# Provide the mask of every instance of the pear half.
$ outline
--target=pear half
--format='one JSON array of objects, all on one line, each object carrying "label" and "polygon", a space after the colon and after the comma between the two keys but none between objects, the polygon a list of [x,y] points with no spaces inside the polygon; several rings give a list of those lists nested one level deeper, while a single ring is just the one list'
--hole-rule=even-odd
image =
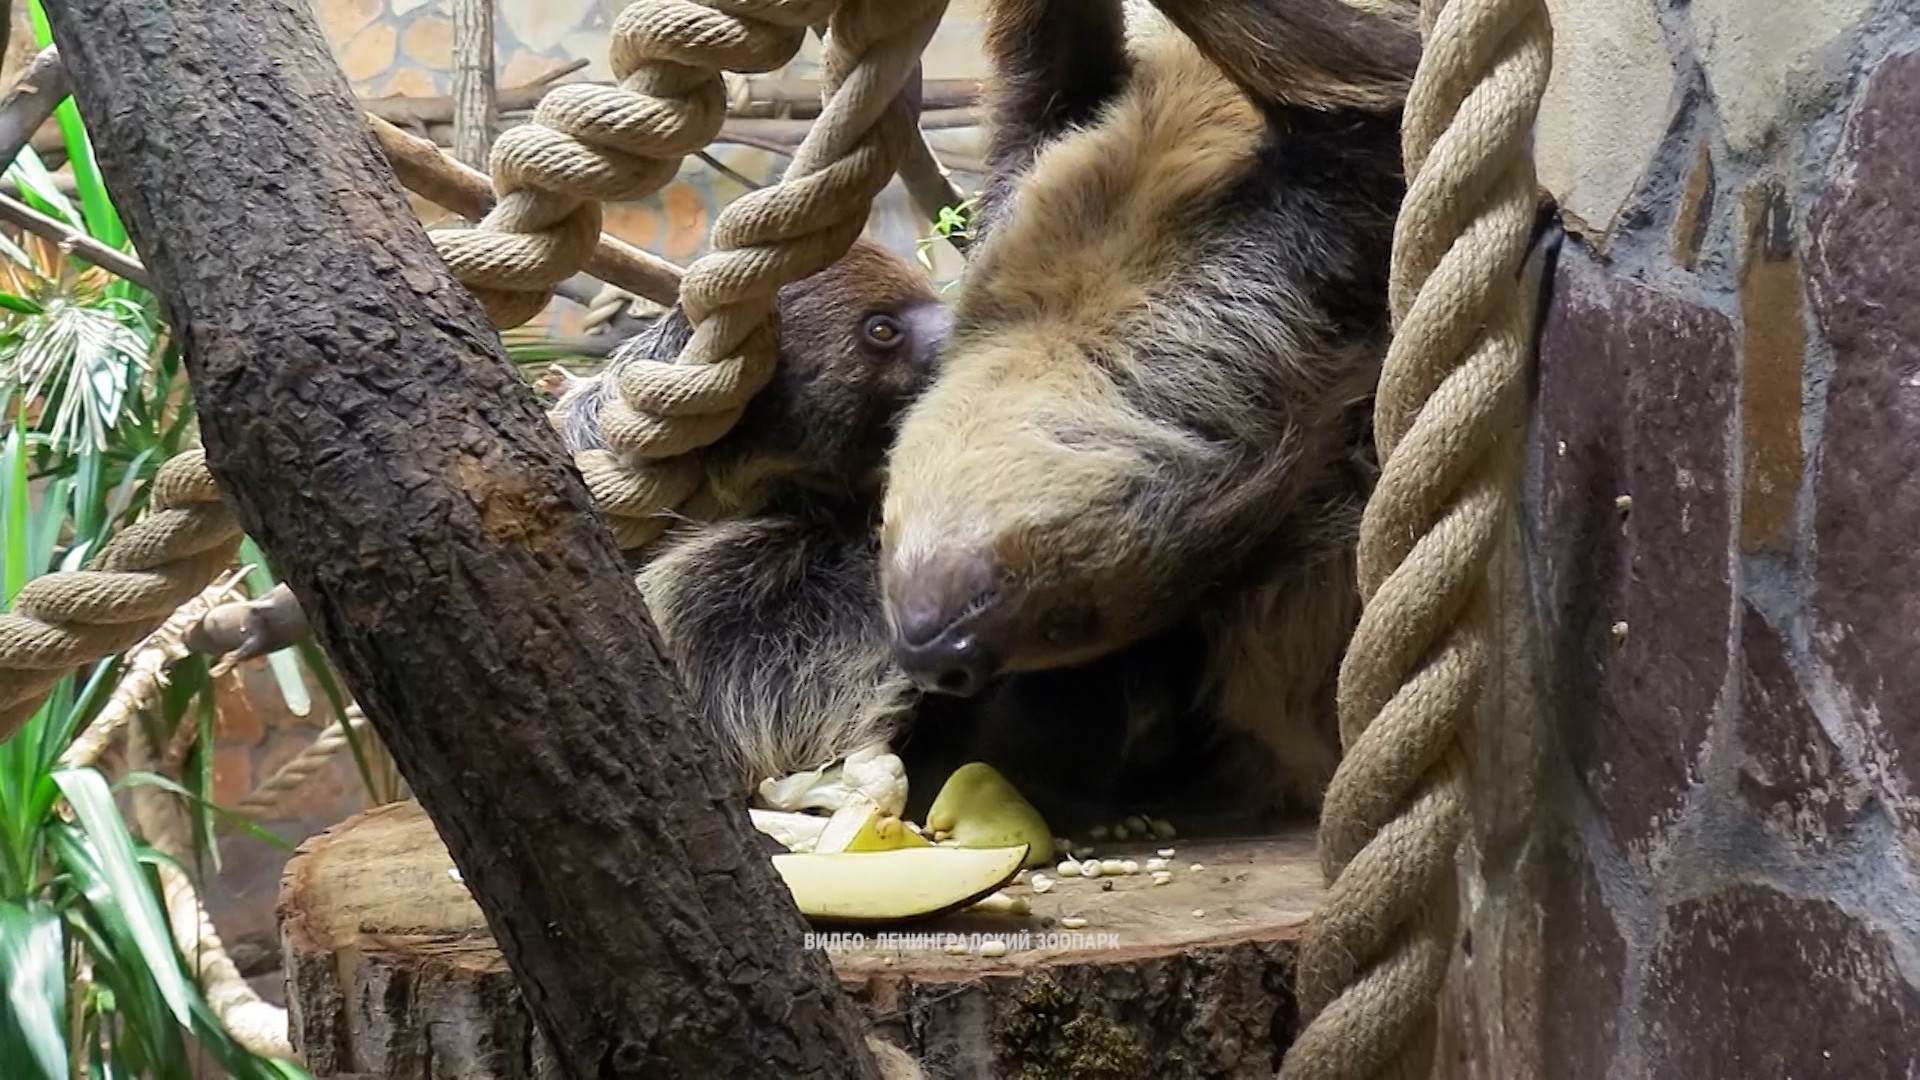
[{"label": "pear half", "polygon": [[995,848],[953,848],[919,846],[877,851],[773,855],[772,860],[802,914],[814,922],[881,923],[926,918],[967,907],[1006,886],[1016,877],[1028,853],[1024,846]]},{"label": "pear half", "polygon": [[949,776],[927,813],[926,827],[933,832],[947,834],[960,849],[1027,847],[1026,866],[1039,866],[1051,863],[1053,854],[1052,832],[1040,814],[998,771],[982,761],[965,764]]}]

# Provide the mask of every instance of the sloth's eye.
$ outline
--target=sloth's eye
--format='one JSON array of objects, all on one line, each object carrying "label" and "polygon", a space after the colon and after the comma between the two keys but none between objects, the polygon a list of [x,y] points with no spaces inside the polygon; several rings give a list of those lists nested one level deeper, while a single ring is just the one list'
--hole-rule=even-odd
[{"label": "sloth's eye", "polygon": [[867,316],[862,325],[861,333],[865,342],[874,347],[884,349],[891,349],[898,346],[905,336],[904,331],[899,322],[891,316],[882,314]]}]

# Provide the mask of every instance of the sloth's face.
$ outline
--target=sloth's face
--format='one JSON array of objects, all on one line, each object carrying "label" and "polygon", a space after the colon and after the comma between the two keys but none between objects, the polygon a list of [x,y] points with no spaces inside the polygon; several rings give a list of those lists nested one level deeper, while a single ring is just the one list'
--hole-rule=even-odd
[{"label": "sloth's face", "polygon": [[1044,335],[956,336],[934,385],[908,412],[890,458],[882,537],[882,584],[898,660],[925,690],[974,694],[998,673],[1055,668],[1086,662],[1138,640],[1189,612],[1231,561],[1247,533],[1222,533],[1246,495],[1235,490],[1265,472],[1262,462],[1195,433],[1173,418],[1153,417],[1111,367]]}]

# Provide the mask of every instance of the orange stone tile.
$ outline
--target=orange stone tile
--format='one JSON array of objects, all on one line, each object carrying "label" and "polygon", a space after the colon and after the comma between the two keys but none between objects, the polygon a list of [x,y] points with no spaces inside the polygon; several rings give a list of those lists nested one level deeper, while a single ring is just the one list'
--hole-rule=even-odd
[{"label": "orange stone tile", "polygon": [[[524,86],[566,65],[569,61],[558,58],[538,55],[523,48],[515,50],[504,65],[499,68],[498,81],[500,86],[509,88]],[[571,80],[579,78],[578,74],[567,77]]]},{"label": "orange stone tile", "polygon": [[220,680],[216,690],[217,707],[215,728],[216,738],[221,745],[235,745],[250,746],[258,744],[264,736],[264,725],[244,682],[232,673]]},{"label": "orange stone tile", "polygon": [[708,209],[701,195],[694,187],[681,179],[668,185],[660,195],[666,218],[666,233],[661,251],[668,259],[689,260],[699,253],[706,241],[709,230]]},{"label": "orange stone tile", "polygon": [[396,72],[385,84],[381,91],[381,95],[425,97],[438,95],[439,91],[434,82],[432,74],[419,68],[407,67]]},{"label": "orange stone tile", "polygon": [[252,752],[245,746],[216,747],[213,757],[213,800],[219,806],[234,806],[251,793],[253,787]]},{"label": "orange stone tile", "polygon": [[662,219],[651,203],[618,203],[604,205],[603,210],[603,231],[642,249],[653,250],[661,243],[663,230]]},{"label": "orange stone tile", "polygon": [[378,22],[356,35],[339,54],[339,62],[347,77],[356,84],[365,83],[386,72],[395,60],[398,35],[392,26]]},{"label": "orange stone tile", "polygon": [[318,5],[320,22],[329,41],[337,50],[372,23],[384,12],[383,0],[325,0]]},{"label": "orange stone tile", "polygon": [[443,16],[427,14],[413,20],[402,35],[402,46],[408,57],[430,68],[450,69],[452,65],[453,27],[451,20]]}]

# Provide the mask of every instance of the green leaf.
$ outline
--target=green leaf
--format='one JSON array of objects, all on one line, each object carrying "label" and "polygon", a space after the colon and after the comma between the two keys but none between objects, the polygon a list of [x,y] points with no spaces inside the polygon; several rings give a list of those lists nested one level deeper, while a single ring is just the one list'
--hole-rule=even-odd
[{"label": "green leaf", "polygon": [[191,802],[276,848],[292,850],[295,846],[276,834],[262,827],[243,814],[221,807],[164,775],[143,771],[132,771],[113,786],[117,789],[145,785],[160,787]]},{"label": "green leaf", "polygon": [[124,919],[127,932],[151,973],[161,995],[181,1026],[190,1025],[189,990],[181,971],[167,925],[154,892],[144,876],[133,853],[133,844],[104,779],[92,768],[55,771],[53,777],[100,854],[100,868]]},{"label": "green leaf", "polygon": [[41,314],[45,310],[42,305],[28,298],[5,292],[0,292],[0,306],[8,310],[23,314]]},{"label": "green leaf", "polygon": [[16,422],[0,451],[0,478],[4,478],[4,499],[0,503],[0,539],[5,542],[4,561],[0,563],[0,605],[10,606],[14,597],[34,573],[29,565],[32,531],[24,429]]},{"label": "green leaf", "polygon": [[0,1011],[0,1059],[29,1069],[35,1066],[46,1080],[63,1080],[67,1073],[65,941],[60,912],[40,904],[0,901],[0,984],[5,986],[6,1009]]},{"label": "green leaf", "polygon": [[52,174],[35,151],[29,147],[24,149],[5,173],[29,205],[74,227],[84,229],[84,218],[67,198]]},{"label": "green leaf", "polygon": [[[95,238],[116,249],[123,247],[127,239],[124,227],[113,207],[97,165],[84,124],[72,99],[68,98],[59,105],[55,114],[69,153],[69,166],[82,199],[87,227]],[[51,32],[40,0],[32,0],[30,12],[37,43],[43,49],[52,43]]]}]

